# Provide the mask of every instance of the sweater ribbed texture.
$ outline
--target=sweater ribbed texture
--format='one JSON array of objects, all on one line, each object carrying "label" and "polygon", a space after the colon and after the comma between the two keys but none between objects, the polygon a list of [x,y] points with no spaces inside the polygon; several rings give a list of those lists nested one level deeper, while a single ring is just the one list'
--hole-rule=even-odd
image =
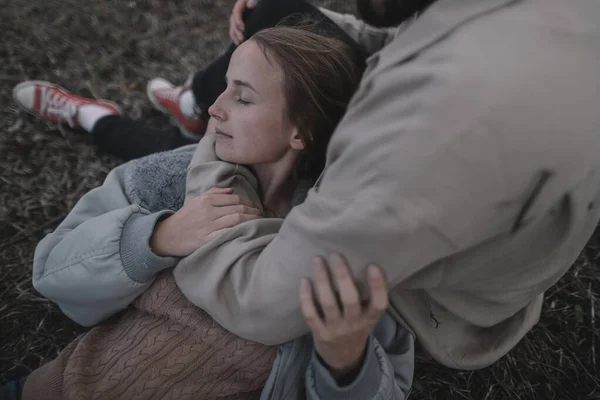
[{"label": "sweater ribbed texture", "polygon": [[276,355],[276,348],[241,339],[218,325],[207,313],[191,304],[181,293],[174,281],[170,271],[163,271],[149,289],[137,299],[131,307],[105,323],[80,336],[61,352],[57,358],[32,373],[25,383],[23,400],[116,399],[140,400],[163,399],[258,399]]}]

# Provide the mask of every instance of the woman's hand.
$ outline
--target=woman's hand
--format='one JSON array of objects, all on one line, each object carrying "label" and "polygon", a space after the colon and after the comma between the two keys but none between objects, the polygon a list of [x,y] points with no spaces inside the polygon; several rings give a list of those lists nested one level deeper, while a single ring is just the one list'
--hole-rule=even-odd
[{"label": "woman's hand", "polygon": [[232,42],[237,46],[238,46],[245,40],[244,35],[245,24],[244,23],[243,16],[246,10],[250,9],[255,7],[258,0],[237,0],[233,8],[232,13],[230,17],[229,24],[229,35]]},{"label": "woman's hand", "polygon": [[204,194],[192,200],[178,211],[157,225],[150,240],[151,247],[154,253],[160,256],[173,256],[184,257],[189,255],[227,229],[246,221],[261,218],[261,212],[251,201],[234,194],[232,189],[213,188]]},{"label": "woman's hand", "polygon": [[[358,372],[362,364],[369,335],[388,305],[388,296],[385,278],[379,267],[372,265],[368,267],[367,278],[370,291],[370,299],[367,305],[361,305],[360,297],[351,273],[345,261],[341,256],[334,254],[329,257],[331,275],[338,289],[338,294],[334,293],[325,260],[317,258],[313,261],[314,275],[314,285],[307,278],[302,281],[300,289],[300,299],[302,312],[313,334],[316,350],[329,368],[334,378],[339,380]],[[314,298],[315,285],[319,301]]]}]

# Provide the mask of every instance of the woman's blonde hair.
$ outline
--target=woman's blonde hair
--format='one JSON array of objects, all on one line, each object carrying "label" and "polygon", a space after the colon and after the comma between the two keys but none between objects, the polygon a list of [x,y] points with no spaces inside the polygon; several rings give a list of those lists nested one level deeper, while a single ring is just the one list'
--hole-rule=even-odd
[{"label": "woman's blonde hair", "polygon": [[285,113],[287,122],[296,126],[303,139],[305,147],[300,168],[297,172],[300,179],[316,180],[325,165],[327,147],[331,136],[336,126],[344,114],[347,106],[358,84],[359,78],[356,56],[350,47],[341,40],[311,31],[309,26],[289,27],[278,26],[260,31],[249,39],[256,42],[270,61],[271,56],[284,72],[284,91],[286,100]]}]

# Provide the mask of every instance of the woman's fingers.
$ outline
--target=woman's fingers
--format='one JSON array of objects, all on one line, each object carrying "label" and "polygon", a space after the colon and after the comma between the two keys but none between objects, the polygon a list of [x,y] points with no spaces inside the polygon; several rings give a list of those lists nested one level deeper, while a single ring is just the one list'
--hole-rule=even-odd
[{"label": "woman's fingers", "polygon": [[301,311],[308,325],[314,334],[321,337],[324,326],[316,306],[311,282],[304,277],[301,282],[299,292]]},{"label": "woman's fingers", "polygon": [[378,266],[370,265],[367,271],[367,278],[370,291],[370,300],[366,312],[367,317],[371,320],[376,322],[387,308],[388,306],[388,292],[385,277],[382,271]]},{"label": "woman's fingers", "polygon": [[226,206],[212,208],[214,209],[212,211],[213,213],[213,219],[215,220],[229,214],[248,214],[253,215],[262,216],[261,212],[258,208],[252,207],[245,205],[239,204],[234,205]]},{"label": "woman's fingers", "polygon": [[259,215],[251,214],[246,214],[236,213],[234,214],[228,214],[217,219],[212,223],[213,231],[217,231],[222,229],[236,226],[244,222],[261,218]]},{"label": "woman's fingers", "polygon": [[233,193],[233,189],[231,188],[224,188],[214,187],[210,189],[204,194],[231,194]]},{"label": "woman's fingers", "polygon": [[319,301],[324,317],[326,323],[335,323],[340,319],[342,314],[338,302],[331,284],[326,263],[322,258],[318,257],[313,260],[313,265],[316,289],[319,299]]},{"label": "woman's fingers", "polygon": [[236,205],[244,205],[249,207],[256,208],[253,202],[241,196],[230,193],[214,193],[209,195],[207,199],[212,206],[218,207]]},{"label": "woman's fingers", "polygon": [[217,230],[214,231],[207,235],[207,237],[209,240],[210,241],[223,234],[227,232],[231,229],[233,228],[229,227],[228,228],[224,228]]},{"label": "woman's fingers", "polygon": [[333,253],[329,257],[332,274],[335,280],[335,283],[339,291],[339,294],[342,305],[344,317],[354,318],[361,316],[362,310],[359,294],[348,266],[344,258],[338,254]]}]

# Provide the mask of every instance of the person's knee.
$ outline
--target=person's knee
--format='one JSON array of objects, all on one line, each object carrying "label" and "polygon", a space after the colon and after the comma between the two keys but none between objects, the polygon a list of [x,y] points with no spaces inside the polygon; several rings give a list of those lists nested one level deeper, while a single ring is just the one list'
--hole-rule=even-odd
[{"label": "person's knee", "polygon": [[244,18],[246,24],[245,35],[247,39],[253,34],[260,30],[278,25],[284,19],[289,16],[298,14],[303,15],[314,13],[319,10],[305,0],[288,0],[284,1],[278,0],[259,0],[256,6],[252,9],[246,11]]}]

